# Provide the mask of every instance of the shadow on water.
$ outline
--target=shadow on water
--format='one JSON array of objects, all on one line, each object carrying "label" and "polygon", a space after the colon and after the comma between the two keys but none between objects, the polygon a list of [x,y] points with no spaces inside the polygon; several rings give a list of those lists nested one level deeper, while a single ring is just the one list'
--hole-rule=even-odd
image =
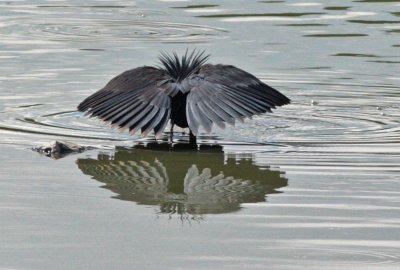
[{"label": "shadow on water", "polygon": [[287,179],[278,171],[273,171],[266,168],[261,168],[253,164],[252,160],[247,159],[237,160],[233,158],[226,159],[221,146],[204,147],[197,151],[185,148],[183,144],[176,144],[172,150],[167,144],[152,144],[145,146],[137,146],[130,148],[117,147],[114,155],[106,154],[98,154],[97,159],[83,158],[77,160],[77,165],[83,173],[105,184],[103,187],[117,193],[113,198],[136,202],[143,205],[158,205],[161,213],[188,216],[194,218],[199,217],[203,214],[217,214],[238,211],[243,203],[250,203],[265,202],[265,194],[280,193],[276,190],[287,185]]}]

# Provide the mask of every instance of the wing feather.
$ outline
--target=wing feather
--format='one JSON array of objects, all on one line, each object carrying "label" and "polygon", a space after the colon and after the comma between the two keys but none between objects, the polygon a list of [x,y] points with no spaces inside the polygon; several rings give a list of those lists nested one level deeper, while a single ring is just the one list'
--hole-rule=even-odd
[{"label": "wing feather", "polygon": [[134,134],[139,129],[149,122],[155,115],[158,111],[159,109],[156,107],[152,106],[148,106],[145,110],[142,111],[140,117],[139,115],[134,119],[130,120],[132,121],[130,122],[134,124],[128,124],[129,127],[130,125],[130,133]]},{"label": "wing feather", "polygon": [[132,109],[132,105],[137,106],[139,102],[134,98],[126,98],[128,99],[117,101],[119,100],[113,100],[114,102],[110,104],[104,104],[101,106],[97,106],[97,109],[87,111],[90,113],[106,121],[108,120],[106,119],[113,119],[116,114],[123,110],[128,110]]},{"label": "wing feather", "polygon": [[225,122],[233,125],[236,119],[241,121],[245,118],[262,113],[269,112],[277,106],[281,106],[290,103],[289,99],[275,89],[262,82],[254,76],[234,66],[205,64],[195,73],[186,78],[182,83],[190,88],[187,100],[186,112],[189,127],[196,136],[199,126],[203,126],[206,131],[211,131],[211,127],[214,123],[223,128]]},{"label": "wing feather", "polygon": [[104,117],[103,115],[99,116],[105,121],[109,121],[113,124],[119,121],[122,117],[126,116],[129,112],[136,108],[141,103],[136,101],[136,100],[129,99],[118,107],[117,108],[113,107],[108,110],[109,111],[104,112]]},{"label": "wing feather", "polygon": [[141,127],[141,136],[144,137],[152,130],[161,119],[163,115],[164,111],[162,109],[158,108],[157,109],[157,110],[150,120]]},{"label": "wing feather", "polygon": [[139,112],[147,107],[146,104],[142,103],[137,101],[137,102],[130,107],[126,110],[125,114],[116,116],[112,120],[112,124],[116,126],[118,126],[124,129],[128,128],[129,126],[127,125],[131,119],[135,117]]},{"label": "wing feather", "polygon": [[170,117],[171,110],[169,109],[165,109],[162,117],[156,126],[154,127],[154,131],[156,135],[156,138],[160,137],[162,132],[165,128],[167,124]]},{"label": "wing feather", "polygon": [[206,100],[202,101],[203,106],[204,104],[205,109],[213,113],[218,117],[221,122],[220,127],[223,128],[225,127],[225,122],[231,125],[234,125],[235,123],[235,118],[233,117],[229,114],[217,104],[219,103],[215,101],[217,100],[212,99],[214,100]]},{"label": "wing feather", "polygon": [[122,129],[129,129],[131,133],[135,133],[137,130],[142,129],[142,136],[147,134],[153,129],[159,136],[169,120],[171,102],[171,98],[168,94],[173,86],[169,85],[170,78],[164,70],[152,67],[145,66],[126,71],[112,79],[105,87],[85,99],[82,103],[78,105],[78,110],[85,111],[92,117],[97,117],[107,122],[111,122],[114,127],[118,127]]},{"label": "wing feather", "polygon": [[78,105],[78,110],[83,111],[85,111],[90,108],[94,106],[99,103],[103,102],[105,100],[110,96],[111,96],[111,93],[107,92],[98,91],[86,99]]},{"label": "wing feather", "polygon": [[195,117],[192,106],[194,106],[195,105],[191,103],[193,102],[187,102],[186,107],[186,115],[188,124],[190,129],[195,136],[198,132],[199,124],[200,121]]},{"label": "wing feather", "polygon": [[204,114],[208,116],[212,123],[215,123],[218,127],[223,128],[225,128],[224,119],[219,116],[218,114],[213,111],[213,108],[209,107],[207,103],[205,102],[202,102],[198,103],[199,108]]}]

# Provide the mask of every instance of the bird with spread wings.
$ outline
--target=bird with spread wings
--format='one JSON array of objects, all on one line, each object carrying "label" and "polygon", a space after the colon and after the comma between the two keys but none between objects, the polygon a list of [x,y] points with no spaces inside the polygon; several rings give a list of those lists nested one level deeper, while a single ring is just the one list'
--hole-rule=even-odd
[{"label": "bird with spread wings", "polygon": [[207,133],[211,132],[213,124],[224,129],[226,123],[234,125],[236,119],[240,121],[251,116],[269,112],[276,107],[290,103],[290,99],[249,73],[232,65],[206,63],[209,57],[204,52],[194,51],[190,53],[186,52],[180,59],[176,53],[170,54],[162,52],[159,58],[161,63],[160,67],[145,66],[132,69],[124,72],[114,78],[101,89],[84,100],[78,105],[78,110],[87,112],[90,116],[97,117],[115,127],[126,129],[132,134],[140,130],[142,137],[146,136],[150,131],[154,131],[156,138],[160,137],[169,120],[171,121],[171,135],[174,125],[184,128],[190,128],[190,143],[196,143],[196,137],[201,126]]}]

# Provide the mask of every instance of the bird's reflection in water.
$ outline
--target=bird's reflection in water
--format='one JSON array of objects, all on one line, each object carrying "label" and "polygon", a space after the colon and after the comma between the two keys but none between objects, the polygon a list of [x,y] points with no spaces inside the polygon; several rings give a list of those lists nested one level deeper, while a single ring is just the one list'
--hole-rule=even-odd
[{"label": "bird's reflection in water", "polygon": [[221,147],[211,147],[197,151],[186,149],[180,149],[181,145],[175,145],[173,151],[165,144],[150,144],[146,146],[135,146],[135,148],[117,148],[114,155],[99,154],[97,159],[78,159],[77,164],[82,172],[105,184],[104,187],[118,194],[114,198],[136,202],[145,205],[159,205],[160,213],[176,214],[190,218],[200,219],[203,214],[213,214],[233,212],[239,210],[241,203],[248,203],[265,202],[265,194],[278,193],[277,189],[287,185],[287,179],[278,171],[272,171],[267,168],[260,168],[253,164],[252,160],[237,160],[233,158],[225,158]]}]

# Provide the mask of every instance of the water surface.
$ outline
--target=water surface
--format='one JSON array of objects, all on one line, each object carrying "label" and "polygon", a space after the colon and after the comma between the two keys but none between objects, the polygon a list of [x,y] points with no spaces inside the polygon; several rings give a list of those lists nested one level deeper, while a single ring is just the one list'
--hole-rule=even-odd
[{"label": "water surface", "polygon": [[[398,73],[400,61],[400,1],[259,1],[234,2],[150,1],[42,1],[0,1],[0,196],[0,269],[11,269],[267,269],[398,269],[400,265],[399,243],[400,215],[400,77]],[[156,58],[160,50],[184,52],[187,48],[203,49],[212,55],[210,62],[232,64],[251,72],[292,99],[292,104],[228,128],[200,135],[201,151],[185,150],[187,135],[176,132],[176,143],[173,147],[165,143],[168,133],[157,145],[152,137],[143,139],[113,130],[93,119],[86,119],[75,107],[81,100],[100,88],[114,76],[131,67],[158,64]],[[30,148],[56,139],[94,146],[98,149],[55,160],[32,152]]]}]

